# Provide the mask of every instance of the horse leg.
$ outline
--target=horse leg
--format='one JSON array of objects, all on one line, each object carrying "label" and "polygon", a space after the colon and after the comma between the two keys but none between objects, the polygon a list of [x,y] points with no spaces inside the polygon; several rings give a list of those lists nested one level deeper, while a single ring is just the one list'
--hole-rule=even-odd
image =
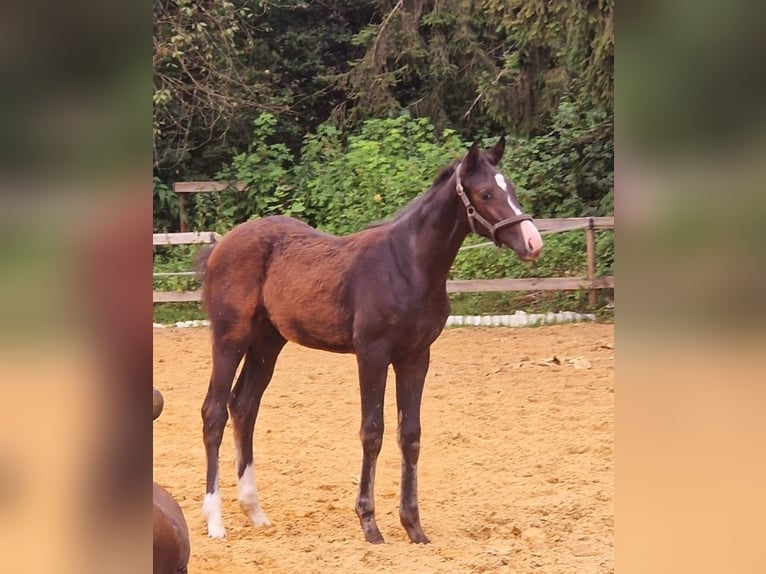
[{"label": "horse leg", "polygon": [[207,521],[208,535],[212,538],[223,538],[225,534],[222,512],[222,502],[219,487],[219,479],[218,456],[225,425],[228,418],[227,403],[236,369],[242,358],[246,345],[220,341],[214,334],[213,353],[213,369],[207,394],[202,407],[203,435],[207,459],[206,492],[203,504],[203,513]]},{"label": "horse leg", "polygon": [[370,543],[378,544],[385,542],[375,521],[374,486],[376,463],[381,449],[384,427],[383,406],[388,365],[386,361],[368,359],[357,356],[361,397],[361,407],[362,419],[360,434],[363,450],[363,459],[356,505],[356,509],[365,538]]},{"label": "horse leg", "polygon": [[250,346],[245,359],[245,366],[234,388],[230,401],[230,409],[232,418],[238,481],[237,485],[238,499],[242,508],[256,526],[269,526],[270,522],[261,508],[255,477],[253,457],[253,440],[254,428],[262,396],[272,377],[276,360],[286,341],[269,323],[256,334],[256,341]]},{"label": "horse leg", "polygon": [[395,362],[396,385],[398,418],[398,436],[402,457],[400,513],[400,521],[413,543],[428,544],[429,540],[424,533],[420,522],[417,486],[417,466],[420,449],[420,407],[425,378],[429,365],[430,352],[428,348],[424,353]]}]

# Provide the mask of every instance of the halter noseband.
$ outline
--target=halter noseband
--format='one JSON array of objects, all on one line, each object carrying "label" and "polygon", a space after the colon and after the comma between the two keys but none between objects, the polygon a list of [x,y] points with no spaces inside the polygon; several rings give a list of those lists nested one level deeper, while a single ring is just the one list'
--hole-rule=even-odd
[{"label": "halter noseband", "polygon": [[497,247],[502,246],[496,237],[496,231],[502,228],[523,221],[531,221],[532,217],[525,213],[504,219],[494,224],[490,224],[484,217],[479,214],[464,191],[460,177],[460,169],[463,163],[459,163],[455,169],[456,179],[456,191],[459,198],[460,198],[466,209],[467,218],[472,232],[477,233],[475,226],[474,220],[478,221],[482,226],[489,231],[492,240]]}]

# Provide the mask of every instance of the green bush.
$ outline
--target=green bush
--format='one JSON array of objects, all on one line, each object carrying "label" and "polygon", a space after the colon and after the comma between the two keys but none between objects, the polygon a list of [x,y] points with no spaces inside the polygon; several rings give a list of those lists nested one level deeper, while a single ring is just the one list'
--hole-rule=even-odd
[{"label": "green bush", "polygon": [[[510,249],[498,249],[493,246],[482,247],[471,249],[464,249],[459,252],[452,269],[451,279],[493,279],[507,277],[545,277],[568,276],[585,276],[586,270],[585,237],[581,230],[544,236],[543,256],[537,261],[529,264],[520,261]],[[478,239],[471,239],[470,244],[478,243]]]},{"label": "green bush", "polygon": [[613,158],[613,128],[605,113],[595,110],[582,111],[566,99],[560,103],[550,133],[527,139],[518,138],[511,140],[502,165],[507,175],[515,183],[519,200],[535,217],[544,218],[608,215],[613,212],[614,163]]},{"label": "green bush", "polygon": [[224,233],[238,224],[253,218],[277,214],[297,215],[303,210],[300,202],[293,200],[293,156],[283,143],[273,141],[277,130],[277,118],[271,114],[263,113],[254,120],[252,137],[248,150],[234,156],[231,163],[216,175],[216,180],[233,184],[238,181],[246,186],[244,191],[231,190],[217,193],[201,193],[193,195],[193,203],[189,217],[191,227],[201,230],[210,230]]},{"label": "green bush", "polygon": [[167,232],[174,228],[178,219],[179,214],[178,205],[178,197],[169,186],[156,177],[153,177],[153,228],[154,232]]},{"label": "green bush", "polygon": [[367,120],[359,133],[349,136],[347,141],[343,142],[338,131],[331,125],[320,126],[316,133],[306,137],[302,151],[302,161],[297,171],[295,197],[305,208],[304,216],[309,223],[332,233],[343,234],[359,230],[370,223],[390,216],[428,188],[440,169],[457,157],[466,147],[454,131],[445,130],[439,135],[426,118],[414,119],[405,114],[392,118]]}]

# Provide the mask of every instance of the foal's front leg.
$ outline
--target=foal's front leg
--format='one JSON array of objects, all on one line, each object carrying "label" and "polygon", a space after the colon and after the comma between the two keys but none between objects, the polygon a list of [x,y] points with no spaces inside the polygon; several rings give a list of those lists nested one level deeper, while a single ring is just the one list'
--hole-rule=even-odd
[{"label": "foal's front leg", "polygon": [[356,505],[356,509],[365,538],[370,543],[378,544],[385,542],[375,520],[374,485],[376,464],[381,448],[384,428],[383,413],[383,406],[388,365],[386,361],[362,357],[357,355],[360,387],[362,420],[360,434],[363,450],[363,459]]},{"label": "foal's front leg", "polygon": [[414,543],[426,544],[430,542],[424,533],[420,521],[417,485],[417,465],[419,457],[421,428],[420,423],[420,409],[425,378],[429,365],[430,352],[428,348],[424,353],[407,357],[395,363],[398,418],[399,423],[398,436],[402,455],[400,520],[410,539]]}]

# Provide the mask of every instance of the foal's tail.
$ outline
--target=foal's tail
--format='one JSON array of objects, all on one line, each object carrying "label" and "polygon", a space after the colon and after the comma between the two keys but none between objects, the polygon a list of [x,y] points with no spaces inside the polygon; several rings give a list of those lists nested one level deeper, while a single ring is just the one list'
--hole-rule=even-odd
[{"label": "foal's tail", "polygon": [[202,300],[201,302],[203,307],[207,312],[208,308],[208,303],[207,299],[208,291],[207,286],[205,282],[205,278],[207,270],[207,264],[210,257],[214,250],[216,245],[214,244],[203,247],[198,253],[196,259],[197,280],[202,284]]},{"label": "foal's tail", "polygon": [[199,280],[204,282],[204,279],[207,267],[207,263],[216,245],[214,244],[206,246],[200,250],[197,254],[196,259],[196,268]]}]

